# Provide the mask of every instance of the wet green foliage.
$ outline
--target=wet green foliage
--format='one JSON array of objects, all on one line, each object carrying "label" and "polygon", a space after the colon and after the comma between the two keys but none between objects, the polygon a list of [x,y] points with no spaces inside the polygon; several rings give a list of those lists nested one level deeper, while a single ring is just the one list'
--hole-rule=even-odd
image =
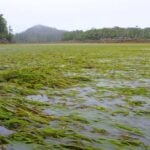
[{"label": "wet green foliage", "polygon": [[12,148],[16,150],[24,149],[31,150],[45,149],[80,150],[102,150],[106,149],[111,150],[128,150],[132,149],[145,150],[149,150],[150,132],[150,73],[149,69],[150,63],[150,45],[148,44],[94,44],[74,44],[54,45],[41,44],[37,45],[0,45],[0,127],[4,127],[13,132],[10,134],[3,133],[0,129],[0,144],[3,149]]}]

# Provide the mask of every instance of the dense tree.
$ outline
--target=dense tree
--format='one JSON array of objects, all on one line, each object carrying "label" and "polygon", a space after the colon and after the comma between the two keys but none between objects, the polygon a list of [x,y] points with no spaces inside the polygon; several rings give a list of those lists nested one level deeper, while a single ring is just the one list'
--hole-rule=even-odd
[{"label": "dense tree", "polygon": [[137,39],[144,40],[149,39],[150,41],[150,28],[148,28],[142,29],[137,27],[133,28],[127,28],[113,27],[115,28],[110,28],[96,29],[92,29],[84,32],[82,31],[76,31],[68,32],[64,33],[62,40],[66,41],[71,40],[80,40],[84,41],[89,40],[139,40]]},{"label": "dense tree", "polygon": [[8,33],[6,20],[4,19],[2,14],[0,14],[0,39],[2,39],[6,38],[6,37]]},{"label": "dense tree", "polygon": [[7,23],[5,19],[1,13],[0,16],[0,42],[7,42],[5,41],[11,42],[13,35],[12,34],[12,30],[10,26],[8,30],[7,25]]}]

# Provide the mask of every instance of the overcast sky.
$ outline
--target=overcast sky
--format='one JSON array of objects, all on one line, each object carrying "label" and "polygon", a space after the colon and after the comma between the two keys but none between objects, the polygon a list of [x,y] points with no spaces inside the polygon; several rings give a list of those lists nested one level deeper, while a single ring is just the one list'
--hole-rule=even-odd
[{"label": "overcast sky", "polygon": [[0,0],[0,13],[4,14],[4,16],[7,20],[8,24],[11,25],[15,33],[22,31],[34,25],[40,24],[58,28],[59,29],[71,30],[80,29],[86,30],[92,28],[112,27],[116,26],[127,27],[134,27],[137,25],[140,27],[150,27],[150,0]]}]

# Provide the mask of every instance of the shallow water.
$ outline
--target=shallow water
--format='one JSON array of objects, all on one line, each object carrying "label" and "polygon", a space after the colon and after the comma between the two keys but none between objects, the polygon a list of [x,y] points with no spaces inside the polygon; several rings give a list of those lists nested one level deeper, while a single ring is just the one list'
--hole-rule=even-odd
[{"label": "shallow water", "polygon": [[30,95],[26,97],[27,99],[41,102],[45,102],[49,101],[49,98],[45,95]]},{"label": "shallow water", "polygon": [[5,150],[33,150],[34,149],[34,145],[27,144],[16,142],[13,143],[6,146]]},{"label": "shallow water", "polygon": [[6,128],[2,126],[0,126],[0,135],[4,136],[8,136],[12,134],[13,133],[15,132],[11,130],[9,130]]},{"label": "shallow water", "polygon": [[[100,136],[104,138],[110,145],[113,144],[108,141],[112,138],[115,140],[126,137],[131,138],[140,142],[146,145],[150,145],[148,141],[150,140],[150,119],[143,114],[138,114],[139,110],[140,111],[144,112],[150,109],[150,105],[149,97],[142,95],[137,95],[133,94],[129,96],[127,95],[119,95],[115,89],[123,87],[126,87],[135,89],[139,87],[143,87],[147,88],[148,84],[144,80],[140,81],[113,80],[107,79],[100,79],[98,82],[96,81],[89,85],[87,84],[80,86],[59,90],[54,91],[50,93],[51,97],[47,96],[46,94],[40,95],[32,95],[27,97],[27,99],[44,102],[50,103],[51,105],[44,109],[43,112],[44,114],[58,117],[58,120],[50,122],[50,126],[54,128],[63,129],[73,131],[82,135],[92,140],[99,141]],[[138,106],[134,105],[133,101],[144,101],[144,103]],[[55,141],[65,143],[65,140],[59,139],[55,139],[51,138],[51,143],[54,139]],[[59,121],[63,117],[70,120],[66,122]],[[101,144],[95,141],[94,144],[97,147],[101,146]],[[44,93],[49,93],[48,90]],[[116,124],[122,124],[118,126]],[[66,136],[66,140],[69,140]]]},{"label": "shallow water", "polygon": [[145,87],[150,87],[150,85],[147,81],[146,83],[145,80],[139,81],[141,80],[134,80],[136,81],[132,80],[134,81],[130,80],[132,81],[124,80],[116,80],[104,79],[100,79],[97,85],[98,87],[102,87],[115,88],[130,87],[130,88]]}]

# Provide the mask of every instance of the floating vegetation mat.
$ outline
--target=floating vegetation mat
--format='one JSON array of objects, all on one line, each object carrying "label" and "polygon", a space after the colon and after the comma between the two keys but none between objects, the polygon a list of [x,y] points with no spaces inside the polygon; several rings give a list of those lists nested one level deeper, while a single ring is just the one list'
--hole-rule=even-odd
[{"label": "floating vegetation mat", "polygon": [[149,69],[150,63],[150,48],[150,44],[100,44],[69,44],[59,45],[38,44],[36,45],[0,45],[0,135],[0,149],[5,150],[39,150],[43,149],[48,150],[118,150],[150,150],[150,73]]}]

